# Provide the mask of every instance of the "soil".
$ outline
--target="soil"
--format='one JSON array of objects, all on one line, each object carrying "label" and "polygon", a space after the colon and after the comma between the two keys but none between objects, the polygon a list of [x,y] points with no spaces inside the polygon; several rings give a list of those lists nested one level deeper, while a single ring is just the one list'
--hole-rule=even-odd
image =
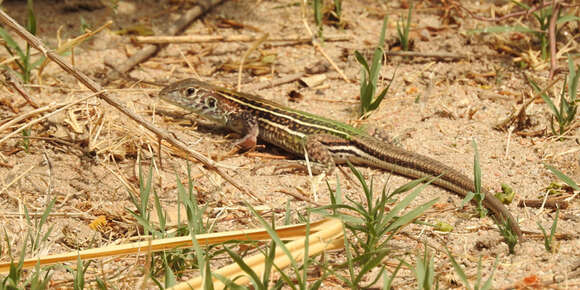
[{"label": "soil", "polygon": [[[435,232],[432,227],[416,224],[408,226],[389,244],[393,252],[383,263],[391,273],[402,258],[413,265],[428,243],[433,254],[441,288],[457,288],[461,285],[443,248],[448,247],[474,284],[477,278],[477,264],[480,257],[485,278],[495,266],[493,289],[535,287],[580,288],[580,205],[578,196],[567,188],[557,197],[566,200],[569,207],[560,210],[553,253],[546,251],[538,224],[549,230],[556,215],[555,209],[518,206],[522,200],[544,200],[550,183],[563,183],[544,166],[550,164],[580,182],[580,128],[576,119],[562,139],[554,137],[550,128],[551,109],[540,99],[530,103],[520,124],[500,131],[493,127],[517,110],[534,94],[525,75],[545,87],[549,82],[550,60],[542,60],[537,41],[532,34],[518,32],[494,34],[469,32],[474,29],[496,25],[475,19],[456,6],[446,6],[436,1],[416,1],[413,12],[411,36],[413,53],[444,53],[467,57],[449,58],[387,56],[381,69],[379,87],[386,87],[394,73],[392,84],[379,108],[363,121],[358,118],[360,66],[353,55],[357,50],[370,59],[379,38],[383,16],[389,15],[386,42],[390,51],[399,51],[396,22],[407,15],[407,1],[343,1],[343,26],[324,25],[322,49],[346,76],[346,80],[331,66],[327,59],[308,42],[265,42],[249,55],[242,77],[241,91],[253,93],[297,109],[387,133],[391,141],[405,149],[432,157],[473,177],[474,139],[477,143],[483,184],[493,192],[500,192],[502,182],[511,186],[516,193],[514,201],[507,206],[526,233],[511,255],[491,217],[478,218],[473,204],[461,206],[461,199],[452,193],[429,185],[413,203],[415,207],[438,196],[437,204],[421,218],[428,224],[445,222],[453,226],[452,233]],[[208,209],[207,215],[215,225],[213,231],[254,228],[260,225],[243,204],[244,200],[260,207],[265,218],[283,222],[289,200],[293,223],[315,202],[329,204],[329,194],[325,181],[335,188],[337,177],[313,179],[303,172],[283,168],[290,159],[298,159],[266,143],[249,152],[228,154],[237,138],[226,131],[198,124],[199,118],[191,115],[169,116],[181,110],[156,98],[160,87],[146,82],[165,84],[192,76],[218,85],[236,88],[238,64],[252,42],[204,42],[192,44],[170,44],[129,73],[128,77],[110,82],[106,88],[132,111],[173,134],[192,149],[219,160],[222,169],[265,202],[256,202],[198,163],[185,160],[178,150],[159,145],[158,137],[94,96],[30,126],[28,139],[20,133],[0,144],[0,225],[3,237],[0,243],[0,263],[18,256],[30,226],[23,213],[41,213],[53,198],[55,202],[46,225],[53,230],[35,255],[56,254],[134,240],[142,231],[128,209],[135,210],[129,192],[139,192],[139,166],[146,172],[153,166],[154,185],[172,225],[177,222],[176,175],[185,183],[189,162],[199,199]],[[69,1],[35,1],[38,36],[51,48],[57,47],[59,34],[65,40],[78,36],[82,24],[94,29],[112,19],[113,24],[64,55],[75,67],[100,83],[111,68],[104,63],[121,64],[142,47],[126,32],[131,28],[150,28],[159,35],[193,4],[187,1],[142,1],[119,1],[116,7],[94,5],[96,1],[85,1],[76,6]],[[304,21],[300,1],[225,1],[190,25],[184,35],[261,35],[267,31],[270,38],[309,37],[305,23],[316,32],[311,6]],[[41,107],[53,103],[70,103],[92,93],[54,63],[49,63],[39,77],[34,69],[32,84],[23,86],[30,97]],[[95,262],[87,273],[88,281],[98,276],[117,288],[131,288],[143,281],[144,255],[134,255]],[[12,87],[4,86],[0,95],[0,125],[34,109]],[[316,87],[306,87],[298,81],[261,89],[255,88],[313,67],[321,67],[326,80]],[[365,179],[374,181],[376,193],[385,185],[392,190],[410,180],[375,169],[360,167]],[[500,0],[495,6],[469,0],[462,5],[480,16],[503,15],[520,9]],[[574,61],[579,64],[577,45],[579,34],[578,21],[565,26],[557,48],[576,55]],[[362,190],[352,178],[335,170],[344,194],[355,200],[363,200]],[[3,9],[20,23],[25,23],[26,1],[4,1]],[[396,289],[417,288],[414,272],[404,268],[392,283]],[[54,270],[51,287],[72,287],[72,275],[61,267]],[[0,131],[1,137],[41,116],[35,114]],[[567,70],[567,53],[560,53],[556,77],[564,77]],[[337,279],[326,279],[323,288],[345,288]],[[533,17],[512,19],[501,24],[513,26],[516,20],[534,26]],[[548,91],[558,97],[564,82],[559,82]],[[189,279],[199,273],[187,268],[180,279]],[[333,35],[349,36],[348,41],[330,41]],[[339,262],[345,255],[337,251],[330,255]],[[1,60],[10,57],[6,50],[0,50]],[[578,8],[567,8],[569,12],[578,16]],[[145,287],[156,287],[149,279]]]}]

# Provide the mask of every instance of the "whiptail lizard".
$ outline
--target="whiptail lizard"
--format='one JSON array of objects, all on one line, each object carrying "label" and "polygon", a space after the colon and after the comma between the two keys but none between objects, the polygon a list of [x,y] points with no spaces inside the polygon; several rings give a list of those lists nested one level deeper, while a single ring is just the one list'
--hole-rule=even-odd
[{"label": "whiptail lizard", "polygon": [[[296,155],[303,156],[305,151],[312,160],[329,165],[344,164],[348,161],[355,165],[369,166],[411,178],[418,178],[439,176],[432,183],[465,197],[469,192],[475,192],[474,182],[462,173],[440,162],[425,156],[410,152],[375,138],[351,126],[319,116],[287,107],[255,95],[248,94],[213,85],[194,79],[186,79],[171,84],[158,93],[162,99],[214,121],[227,128],[244,136],[237,144],[243,148],[250,148],[255,146],[258,138]],[[502,203],[486,190],[482,189],[485,194],[484,206],[493,212],[499,222],[507,222],[512,231],[522,238],[522,232],[514,218]]]}]

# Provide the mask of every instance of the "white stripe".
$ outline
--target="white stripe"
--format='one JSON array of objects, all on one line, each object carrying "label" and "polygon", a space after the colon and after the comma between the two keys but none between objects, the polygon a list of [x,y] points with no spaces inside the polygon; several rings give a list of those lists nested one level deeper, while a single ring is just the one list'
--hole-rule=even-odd
[{"label": "white stripe", "polygon": [[[288,115],[271,111],[259,106],[257,106],[243,102],[241,99],[235,97],[228,94],[216,91],[221,95],[227,99],[235,102],[240,103],[251,108],[255,110],[266,112],[282,118],[288,119],[291,121],[307,127],[313,127],[324,130],[333,132],[339,135],[351,135],[346,132],[332,128],[326,127],[322,125],[314,124],[302,121],[294,118]],[[279,125],[275,127],[281,128]],[[278,108],[282,110],[282,108]],[[288,130],[285,131],[289,132]],[[259,100],[256,101],[259,102]]]},{"label": "white stripe", "polygon": [[278,128],[285,131],[289,134],[291,135],[300,137],[301,139],[305,139],[306,135],[306,134],[292,130],[288,127],[270,120],[262,118],[258,119],[270,125]]}]

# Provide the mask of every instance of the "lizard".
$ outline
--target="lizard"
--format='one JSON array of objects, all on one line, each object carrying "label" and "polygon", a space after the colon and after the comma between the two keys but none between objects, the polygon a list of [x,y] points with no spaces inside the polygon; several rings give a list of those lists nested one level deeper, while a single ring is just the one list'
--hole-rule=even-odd
[{"label": "lizard", "polygon": [[[162,89],[158,96],[163,100],[206,118],[243,136],[236,144],[243,149],[253,148],[259,139],[291,153],[302,157],[305,151],[313,161],[330,167],[349,162],[354,165],[365,166],[376,168],[410,178],[429,178],[433,184],[464,197],[470,192],[475,192],[474,182],[461,172],[432,158],[409,151],[374,137],[355,127],[320,116],[288,107],[256,95],[240,92],[191,78],[175,82]],[[506,207],[486,189],[482,188],[484,194],[483,205],[493,213],[499,223],[507,224],[509,228],[521,241],[523,234],[517,222]]]}]

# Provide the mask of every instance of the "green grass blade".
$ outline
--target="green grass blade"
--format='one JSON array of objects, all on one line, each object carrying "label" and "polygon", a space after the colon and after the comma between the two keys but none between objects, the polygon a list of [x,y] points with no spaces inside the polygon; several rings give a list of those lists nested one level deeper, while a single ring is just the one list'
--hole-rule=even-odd
[{"label": "green grass blade", "polygon": [[161,205],[159,198],[156,192],[156,190],[153,190],[154,198],[154,203],[158,218],[159,222],[159,227],[161,232],[165,234],[166,228],[166,215],[165,211]]},{"label": "green grass blade", "polygon": [[274,263],[273,262],[275,258],[276,248],[276,243],[272,241],[270,244],[265,261],[265,266],[263,275],[262,280],[262,284],[266,286],[269,284],[270,277],[272,268]]},{"label": "green grass blade", "polygon": [[356,277],[354,281],[356,281],[357,284],[361,282],[367,273],[368,273],[382,262],[383,258],[387,256],[390,252],[389,250],[383,250],[382,252],[378,253],[370,260],[365,263]]},{"label": "green grass blade", "polygon": [[451,261],[453,267],[457,275],[459,276],[465,287],[465,288],[470,290],[472,289],[468,281],[467,276],[461,267],[454,258],[447,247],[445,247],[446,252]]},{"label": "green grass blade", "polygon": [[[246,206],[250,211],[258,220],[263,227],[268,233],[272,239],[276,244],[284,253],[289,259],[294,270],[297,271],[298,265],[296,261],[291,253],[288,249],[285,244],[280,238],[276,232],[258,213],[248,202],[244,202]],[[296,272],[297,277],[299,277],[299,273]]]},{"label": "green grass blade", "polygon": [[247,274],[250,279],[252,283],[257,289],[261,290],[265,289],[264,285],[262,285],[258,276],[254,270],[243,260],[243,258],[236,253],[232,251],[226,246],[224,244],[224,249],[237,265]]},{"label": "green grass blade", "polygon": [[[540,95],[546,103],[547,103],[549,107],[555,115],[559,116],[560,114],[557,108],[554,104],[550,97],[545,93],[544,93]],[[526,75],[526,77],[528,81],[537,93],[538,93],[542,91],[535,81]]]},{"label": "green grass blade", "polygon": [[492,273],[491,271],[490,275],[486,281],[480,289],[483,290],[488,290],[493,288],[492,286],[493,278],[495,271],[497,268],[498,262],[498,258],[497,255],[492,268]]},{"label": "green grass blade", "polygon": [[576,182],[559,170],[552,166],[547,164],[545,164],[546,168],[548,168],[554,175],[574,189],[574,190],[579,191],[580,191],[580,187]]},{"label": "green grass blade", "polygon": [[33,0],[28,0],[27,3],[27,13],[26,28],[31,34],[36,35],[37,27],[37,23],[34,12],[33,7]]},{"label": "green grass blade", "polygon": [[514,0],[510,0],[510,2],[520,7],[520,8],[524,8],[525,10],[529,10],[530,8],[530,6],[529,6],[523,2]]},{"label": "green grass blade", "polygon": [[413,5],[412,2],[409,8],[407,19],[407,22],[404,28],[405,46],[403,50],[407,51],[409,48],[408,43],[409,45],[409,36],[411,21]]},{"label": "green grass blade", "polygon": [[393,272],[392,276],[390,277],[387,276],[386,272],[387,271],[383,272],[383,290],[387,290],[391,289],[391,285],[396,275],[400,269],[403,264],[402,260]]},{"label": "green grass blade", "polygon": [[226,289],[235,290],[247,290],[248,288],[237,284],[233,281],[227,278],[222,275],[215,273],[211,274],[226,286],[225,290]]},{"label": "green grass blade", "polygon": [[151,225],[149,221],[144,217],[143,217],[141,213],[138,214],[137,212],[130,210],[128,210],[131,215],[136,219],[139,224],[143,226],[145,232],[154,233],[155,231],[155,230]]},{"label": "green grass blade", "polygon": [[371,85],[371,91],[369,94],[373,97],[376,90],[376,87],[381,66],[381,63],[383,55],[383,49],[379,47],[377,47],[374,52],[373,57],[371,63],[371,69],[370,74],[369,81]]},{"label": "green grass blade", "polygon": [[368,65],[368,64],[365,59],[360,52],[355,50],[355,57],[360,64],[362,65],[366,72],[370,75],[370,69]]},{"label": "green grass blade", "polygon": [[560,17],[559,17],[556,22],[558,25],[563,24],[567,22],[574,21],[580,21],[580,17],[572,15],[568,15]]},{"label": "green grass blade", "polygon": [[559,208],[557,208],[556,213],[556,217],[555,215],[554,221],[551,228],[550,239],[550,244],[553,240],[556,232],[557,226],[557,225],[559,217]]},{"label": "green grass blade", "polygon": [[395,195],[403,193],[408,191],[414,188],[418,185],[421,184],[427,180],[427,177],[423,177],[423,178],[413,180],[399,187],[392,192],[391,196],[395,196]]},{"label": "green grass blade", "polygon": [[[15,51],[20,59],[23,60],[27,57],[26,56],[23,50],[18,45],[14,39],[10,36],[7,31],[0,27],[0,38],[4,39],[6,43],[7,47]],[[21,69],[23,69],[22,66]]]},{"label": "green grass blade", "polygon": [[371,111],[376,110],[386,95],[387,92],[390,87],[391,82],[388,86],[383,89],[379,95],[377,95],[377,96],[373,102],[368,105],[368,111]]},{"label": "green grass blade", "polygon": [[163,262],[165,275],[164,280],[164,284],[165,288],[167,288],[171,287],[177,283],[177,280],[175,275],[173,271],[169,265],[167,261],[167,256],[164,251],[163,256]]},{"label": "green grass blade", "polygon": [[[415,189],[402,200],[396,203],[396,204],[385,216],[383,220],[379,226],[380,228],[384,228],[397,214],[408,206],[417,196],[421,192],[432,182],[432,180],[423,184],[419,187]],[[385,231],[397,228],[392,226],[394,223],[385,229]],[[423,179],[416,180],[407,184],[412,184],[418,181],[422,181],[427,178],[421,178]],[[406,224],[406,221],[402,221],[401,220],[402,224]]]},{"label": "green grass blade", "polygon": [[540,223],[538,220],[537,222],[536,222],[541,231],[543,235],[544,240],[544,244],[546,251],[550,252],[551,250],[551,244],[548,236],[545,229]]},{"label": "green grass blade", "polygon": [[479,155],[478,150],[477,143],[474,138],[472,141],[472,145],[474,149],[474,182],[476,193],[476,194],[481,192],[481,169],[479,165]]},{"label": "green grass blade", "polygon": [[388,20],[388,15],[385,15],[384,19],[383,20],[381,31],[379,39],[378,47],[382,49],[384,46],[385,37]]},{"label": "green grass blade", "polygon": [[76,290],[83,290],[84,288],[85,281],[84,280],[83,261],[78,254],[77,259],[77,264],[76,271],[74,276],[73,285],[73,289]]},{"label": "green grass blade", "polygon": [[579,70],[580,72],[580,68],[579,66],[577,70],[575,67],[575,64],[573,59],[572,59],[571,55],[568,55],[568,67],[569,71],[568,76],[568,93],[570,100],[570,101],[573,105],[575,103],[578,85],[578,84],[580,76]]},{"label": "green grass blade", "polygon": [[[363,190],[366,194],[367,193],[371,191],[366,181],[362,175],[362,173],[355,168],[348,160],[347,163],[352,173],[356,176],[360,183],[363,188]],[[367,202],[368,200],[369,199],[367,195]],[[372,202],[372,197],[371,200]]]},{"label": "green grass blade", "polygon": [[304,243],[303,265],[302,266],[302,280],[300,280],[304,283],[301,283],[300,288],[304,288],[303,285],[305,285],[308,280],[308,275],[307,277],[308,271],[307,272],[309,259],[310,229],[310,212],[308,212],[307,215],[306,227]]},{"label": "green grass blade", "polygon": [[313,3],[314,14],[315,22],[320,31],[321,30],[322,22],[322,0],[314,0]]},{"label": "green grass blade", "polygon": [[410,211],[410,212],[399,218],[388,227],[390,229],[396,229],[406,224],[410,223],[414,220],[419,216],[423,214],[426,210],[433,206],[439,199],[440,198],[435,198],[428,202],[423,204],[420,206]]}]

